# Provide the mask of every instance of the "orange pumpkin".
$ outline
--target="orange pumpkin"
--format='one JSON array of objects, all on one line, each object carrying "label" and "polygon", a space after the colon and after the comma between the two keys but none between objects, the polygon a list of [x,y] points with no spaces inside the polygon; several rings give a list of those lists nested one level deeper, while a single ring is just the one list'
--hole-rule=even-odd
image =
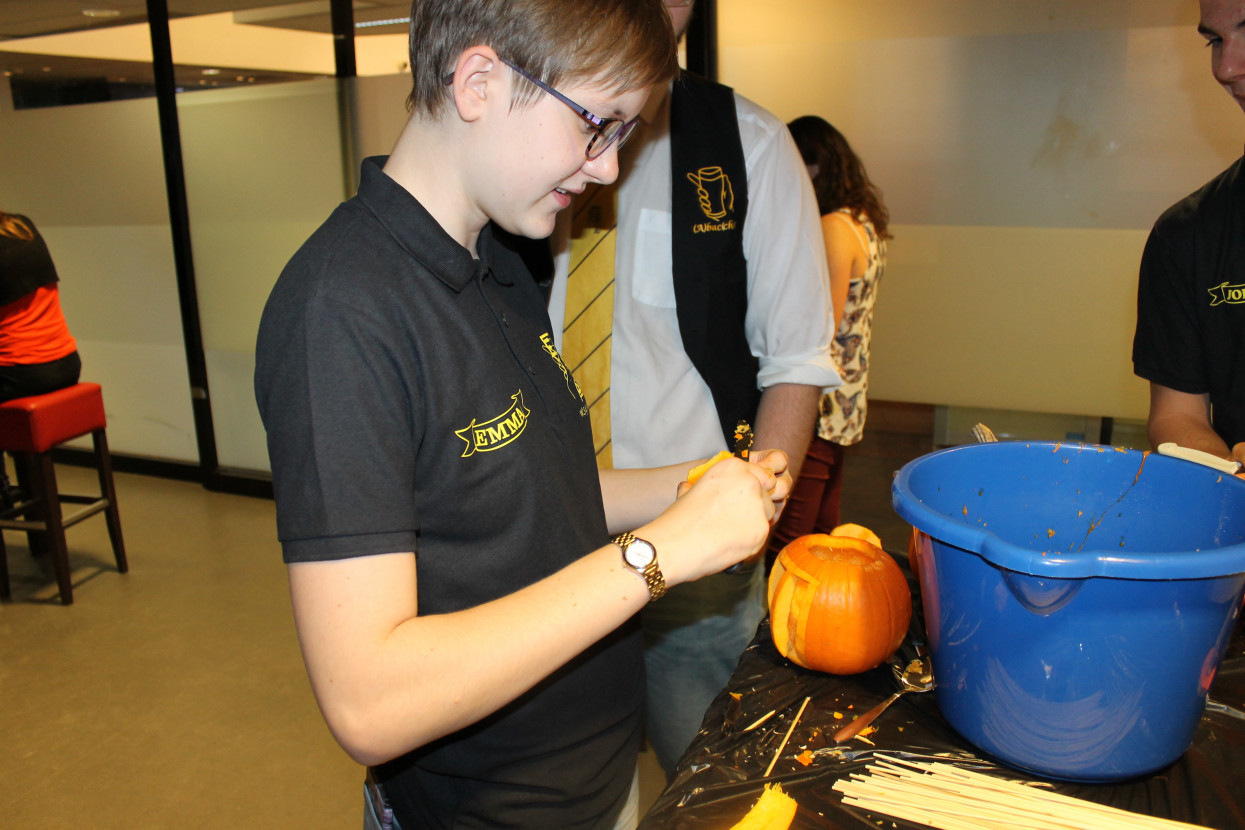
[{"label": "orange pumpkin", "polygon": [[850,526],[849,535],[811,534],[797,538],[780,551],[769,576],[768,593],[773,643],[782,655],[798,665],[834,674],[855,674],[874,668],[894,653],[906,635],[911,615],[911,595],[907,581],[896,562],[871,540],[855,536],[878,537],[858,526]]}]

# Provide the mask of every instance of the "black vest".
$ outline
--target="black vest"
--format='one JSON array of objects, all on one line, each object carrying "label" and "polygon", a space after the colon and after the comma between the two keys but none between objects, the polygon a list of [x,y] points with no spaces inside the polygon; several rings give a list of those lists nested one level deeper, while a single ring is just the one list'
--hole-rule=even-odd
[{"label": "black vest", "polygon": [[743,245],[743,231],[747,209],[747,177],[732,88],[685,73],[673,83],[670,120],[672,184],[672,251],[676,308],[684,350],[710,389],[728,447],[739,419],[754,420],[760,397],[757,381],[759,362],[751,353],[744,326],[747,309],[747,266]]}]

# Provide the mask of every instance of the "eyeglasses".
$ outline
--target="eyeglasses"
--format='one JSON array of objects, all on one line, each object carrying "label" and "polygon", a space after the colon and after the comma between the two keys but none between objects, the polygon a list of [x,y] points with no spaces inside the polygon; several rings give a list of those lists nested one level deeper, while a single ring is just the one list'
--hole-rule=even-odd
[{"label": "eyeglasses", "polygon": [[693,0],[665,0],[664,4],[666,7],[679,8],[687,7],[692,5]]},{"label": "eyeglasses", "polygon": [[585,150],[586,157],[591,160],[600,157],[615,141],[621,147],[631,135],[639,119],[633,119],[625,122],[616,118],[601,118],[570,99],[550,86],[534,77],[502,57],[502,62],[519,74],[572,109],[579,116],[595,128]]}]

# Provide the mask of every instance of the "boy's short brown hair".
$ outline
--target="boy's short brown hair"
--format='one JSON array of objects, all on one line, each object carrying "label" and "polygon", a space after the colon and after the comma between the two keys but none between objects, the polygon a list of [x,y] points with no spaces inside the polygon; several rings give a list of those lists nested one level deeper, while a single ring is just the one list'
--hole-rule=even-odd
[{"label": "boy's short brown hair", "polygon": [[[451,100],[444,79],[455,70],[455,61],[464,50],[477,45],[489,45],[498,55],[552,86],[571,86],[601,80],[612,94],[663,84],[678,72],[676,44],[663,0],[415,0],[412,4],[409,49],[413,87],[407,102],[410,109],[435,118]],[[534,100],[540,89],[526,80],[516,85],[515,106]]]}]

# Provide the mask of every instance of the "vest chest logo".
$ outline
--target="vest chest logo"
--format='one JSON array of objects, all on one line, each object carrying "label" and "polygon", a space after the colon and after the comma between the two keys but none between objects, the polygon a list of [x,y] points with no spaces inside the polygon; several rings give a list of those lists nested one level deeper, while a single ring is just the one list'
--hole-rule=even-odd
[{"label": "vest chest logo", "polygon": [[466,458],[477,452],[489,452],[503,448],[517,439],[523,432],[530,418],[531,411],[524,406],[522,389],[511,396],[513,403],[506,411],[483,423],[478,423],[474,418],[468,427],[454,431],[467,445],[461,457]]},{"label": "vest chest logo", "polygon": [[693,224],[693,233],[706,233],[732,230],[737,226],[734,218],[727,219],[734,211],[734,191],[729,177],[720,166],[709,166],[686,174],[688,180],[694,184],[700,208],[710,222]]},{"label": "vest chest logo", "polygon": [[1212,307],[1224,304],[1245,304],[1245,284],[1231,285],[1225,282],[1208,290],[1212,298],[1210,305]]}]

